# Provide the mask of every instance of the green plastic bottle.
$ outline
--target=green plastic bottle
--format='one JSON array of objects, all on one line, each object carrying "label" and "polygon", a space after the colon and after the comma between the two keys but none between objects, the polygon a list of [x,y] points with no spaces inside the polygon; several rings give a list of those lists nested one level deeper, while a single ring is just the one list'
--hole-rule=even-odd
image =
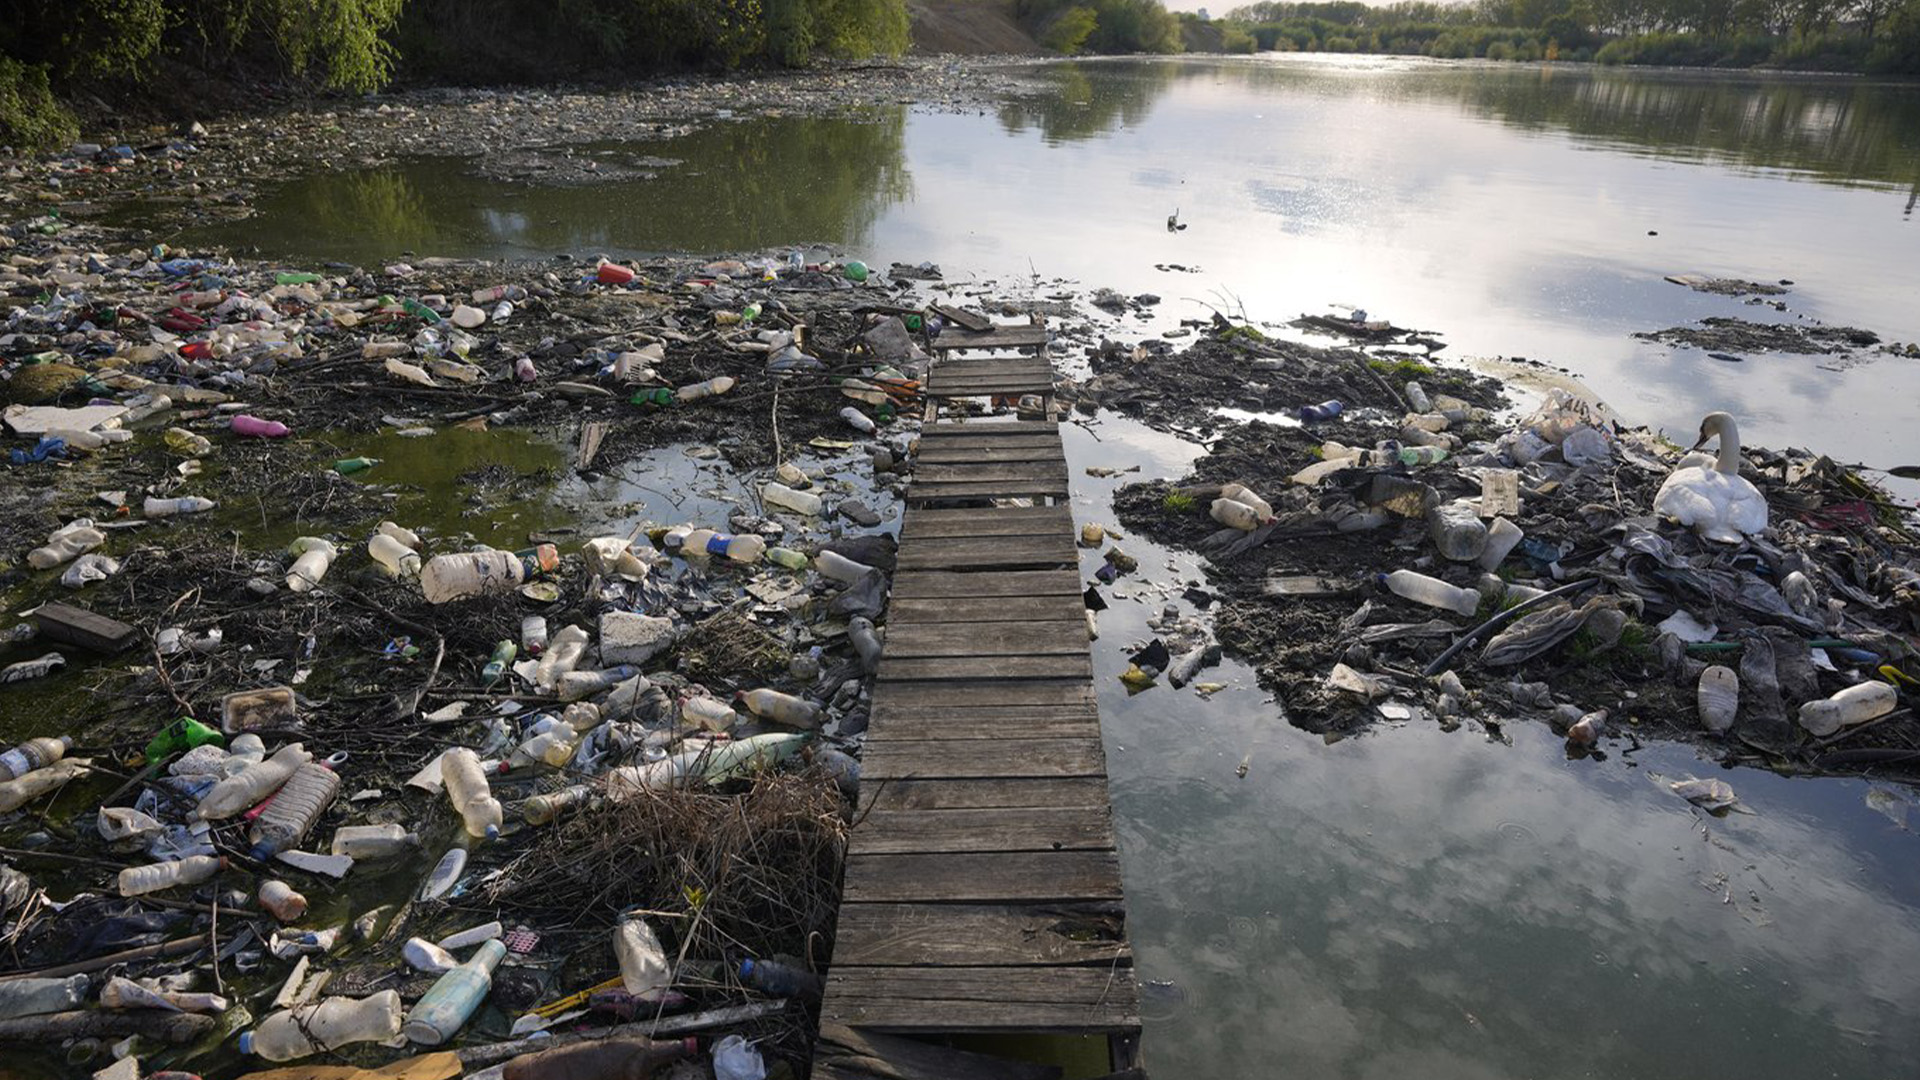
[{"label": "green plastic bottle", "polygon": [[781,547],[772,547],[765,552],[765,560],[790,570],[800,570],[805,568],[809,562],[808,557],[797,551]]},{"label": "green plastic bottle", "polygon": [[670,388],[656,388],[636,392],[630,399],[630,403],[636,405],[663,407],[671,405],[676,399],[675,391]]},{"label": "green plastic bottle", "polygon": [[489,686],[502,677],[517,655],[517,644],[510,640],[500,640],[482,671],[483,685]]},{"label": "green plastic bottle", "polygon": [[402,307],[409,314],[431,324],[436,324],[442,321],[442,317],[431,308],[412,298],[408,298],[402,301]]},{"label": "green plastic bottle", "polygon": [[145,749],[145,763],[152,764],[174,754],[207,744],[224,745],[224,737],[221,732],[189,717],[182,717],[164,729],[148,743]]},{"label": "green plastic bottle", "polygon": [[380,463],[380,459],[361,456],[335,461],[333,468],[339,474],[345,476],[365,471]]}]

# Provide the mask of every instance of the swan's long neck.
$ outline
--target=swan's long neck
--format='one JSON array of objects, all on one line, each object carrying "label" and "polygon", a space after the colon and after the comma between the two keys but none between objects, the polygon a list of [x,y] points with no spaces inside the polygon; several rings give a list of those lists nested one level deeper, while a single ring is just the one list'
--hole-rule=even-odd
[{"label": "swan's long neck", "polygon": [[1716,467],[1719,472],[1731,475],[1738,475],[1740,471],[1741,450],[1737,424],[1728,416],[1722,420],[1719,429],[1719,440],[1718,457]]}]

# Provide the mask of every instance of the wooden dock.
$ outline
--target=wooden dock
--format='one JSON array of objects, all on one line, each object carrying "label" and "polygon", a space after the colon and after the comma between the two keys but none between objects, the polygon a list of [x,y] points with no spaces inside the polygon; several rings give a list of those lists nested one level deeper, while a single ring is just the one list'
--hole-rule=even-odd
[{"label": "wooden dock", "polygon": [[[1059,425],[1050,421],[933,422],[921,432],[862,764],[861,808],[850,841],[833,961],[822,1008],[822,1037],[813,1075],[822,1079],[1059,1075],[907,1039],[1039,1033],[1107,1037],[1112,1070],[1134,1066],[1140,1023],[1109,799]],[[1051,370],[1043,356],[942,362],[927,381],[931,408],[955,398],[1051,394]]]}]

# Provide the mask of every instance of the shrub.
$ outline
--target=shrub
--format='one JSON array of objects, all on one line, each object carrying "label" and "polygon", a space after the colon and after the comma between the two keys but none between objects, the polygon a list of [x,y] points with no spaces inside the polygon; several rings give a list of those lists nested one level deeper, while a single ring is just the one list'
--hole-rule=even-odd
[{"label": "shrub", "polygon": [[56,148],[70,144],[78,137],[78,126],[73,116],[53,98],[46,68],[22,63],[9,57],[0,56],[0,141],[22,151]]}]

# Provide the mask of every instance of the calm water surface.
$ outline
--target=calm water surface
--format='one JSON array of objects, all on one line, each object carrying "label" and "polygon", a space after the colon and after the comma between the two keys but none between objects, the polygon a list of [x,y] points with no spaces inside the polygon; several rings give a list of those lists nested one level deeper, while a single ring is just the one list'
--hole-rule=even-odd
[{"label": "calm water surface", "polygon": [[[1845,80],[1352,60],[1265,59],[1069,64],[1046,69],[1047,95],[982,116],[886,111],[861,120],[732,120],[636,150],[676,161],[650,180],[557,190],[480,180],[443,161],[308,178],[266,194],[260,216],[200,236],[305,259],[685,250],[835,243],[874,262],[935,260],[957,281],[1067,278],[1168,299],[1143,333],[1220,305],[1272,320],[1348,304],[1447,335],[1458,354],[1532,356],[1581,373],[1629,419],[1687,433],[1708,408],[1734,410],[1751,438],[1883,465],[1920,462],[1920,362],[1883,358],[1839,371],[1787,356],[1729,364],[1633,341],[1629,333],[1758,309],[1662,283],[1677,271],[1795,282],[1787,314],[1863,326],[1900,341],[1920,340],[1920,88]],[[1145,570],[1118,589],[1095,650],[1135,941],[1149,996],[1148,1058],[1159,1074],[1455,1080],[1581,1077],[1907,1077],[1920,1059],[1920,846],[1906,824],[1911,795],[1859,781],[1793,781],[1745,770],[1722,774],[1675,746],[1571,763],[1543,727],[1512,725],[1510,744],[1422,727],[1389,728],[1332,746],[1289,727],[1243,666],[1226,664],[1212,699],[1159,687],[1129,699],[1115,680],[1150,616],[1204,574],[1194,560],[1128,539]],[[1178,476],[1199,448],[1108,417],[1069,433],[1079,518],[1110,521],[1112,480],[1078,476],[1082,464],[1143,464],[1143,476]],[[1755,812],[1717,820],[1698,814],[1660,784],[1690,775],[1723,775]],[[1176,206],[1188,231],[1165,231]]]}]

